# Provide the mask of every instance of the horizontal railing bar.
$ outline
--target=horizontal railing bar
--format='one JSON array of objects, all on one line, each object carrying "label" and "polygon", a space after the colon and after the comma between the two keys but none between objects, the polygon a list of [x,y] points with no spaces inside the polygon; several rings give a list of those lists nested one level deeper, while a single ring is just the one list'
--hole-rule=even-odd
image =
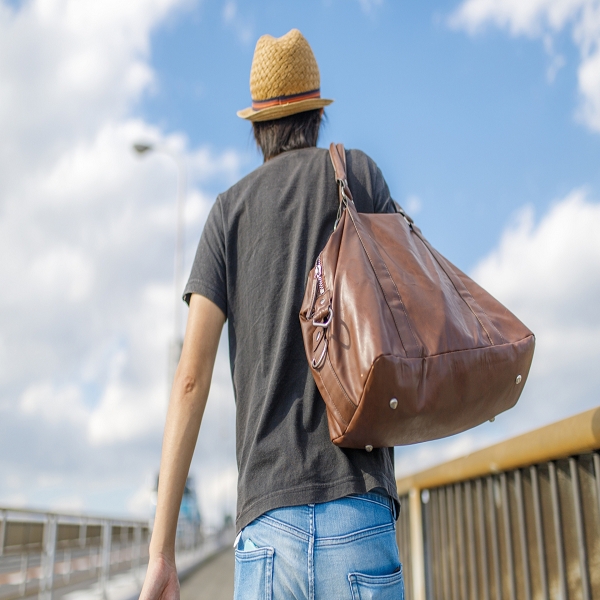
[{"label": "horizontal railing bar", "polygon": [[423,489],[445,485],[478,477],[491,473],[497,473],[591,451],[600,448],[600,407],[598,407],[488,447],[470,454],[417,473],[398,479],[397,486],[399,495],[406,493],[411,489]]},{"label": "horizontal railing bar", "polygon": [[[45,518],[50,515],[62,519],[69,519],[72,521],[58,521],[62,523],[67,522],[75,524],[80,523],[84,523],[89,525],[100,524],[101,522],[110,521],[115,525],[128,526],[148,526],[148,520],[134,519],[126,517],[108,516],[79,513],[69,513],[57,511],[46,511],[39,509],[32,509],[0,506],[0,511],[5,519],[12,522],[29,522],[21,515],[29,515],[33,517],[30,522],[45,522]],[[10,518],[13,514],[17,518]]]}]

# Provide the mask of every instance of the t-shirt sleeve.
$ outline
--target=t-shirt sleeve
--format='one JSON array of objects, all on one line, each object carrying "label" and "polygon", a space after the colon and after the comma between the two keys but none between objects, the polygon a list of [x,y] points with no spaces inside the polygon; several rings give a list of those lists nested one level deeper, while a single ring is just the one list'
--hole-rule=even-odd
[{"label": "t-shirt sleeve", "polygon": [[222,207],[220,195],[215,202],[209,214],[200,239],[189,279],[183,293],[183,300],[189,304],[191,294],[196,293],[206,297],[219,307],[227,317],[227,290],[226,253]]},{"label": "t-shirt sleeve", "polygon": [[389,188],[381,171],[374,161],[369,158],[370,164],[372,187],[372,193],[374,208],[374,213],[393,213],[397,212],[396,205],[390,194]]},{"label": "t-shirt sleeve", "polygon": [[393,213],[397,212],[387,184],[381,171],[373,159],[360,150],[353,149],[348,151],[346,155],[348,169],[348,181],[354,197],[359,212],[374,213]]}]

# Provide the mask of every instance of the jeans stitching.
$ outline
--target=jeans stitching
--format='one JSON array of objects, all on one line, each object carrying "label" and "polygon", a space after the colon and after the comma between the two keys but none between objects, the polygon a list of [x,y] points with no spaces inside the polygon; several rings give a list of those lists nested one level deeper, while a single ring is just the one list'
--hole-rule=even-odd
[{"label": "jeans stitching", "polygon": [[309,600],[314,600],[314,561],[315,539],[315,507],[313,503],[311,507],[310,516],[310,533],[308,553],[308,560],[309,564],[308,566]]},{"label": "jeans stitching", "polygon": [[367,584],[372,583],[393,583],[404,580],[402,568],[392,573],[381,575],[370,575],[357,572],[353,572],[348,575],[348,577],[354,580],[358,583],[363,583]]},{"label": "jeans stitching", "polygon": [[235,550],[235,558],[241,561],[248,562],[260,560],[273,556],[274,552],[274,548],[270,547],[263,547],[250,550]]},{"label": "jeans stitching", "polygon": [[[381,512],[377,512],[372,505],[386,506],[387,497],[374,494],[364,494],[354,498],[371,503],[371,508],[357,504],[342,506],[347,526],[340,530],[347,532],[353,525],[364,528],[345,535],[317,538],[316,521],[320,518],[319,505],[311,504],[302,506],[300,512],[295,514],[303,530],[269,515],[264,515],[258,519],[255,535],[260,535],[260,543],[267,543],[278,536],[290,540],[295,539],[294,546],[300,543],[306,562],[303,567],[298,563],[299,570],[297,582],[303,589],[302,596],[309,600],[314,600],[317,594],[317,586],[323,584],[317,575],[327,578],[329,566],[319,562],[319,553],[333,551],[335,556],[343,556],[348,552],[368,552],[370,548],[389,547],[396,544],[393,522],[386,523],[387,519]],[[267,571],[261,580],[266,587],[265,600],[274,600],[276,580],[281,576],[281,572],[275,573],[274,549],[265,546],[247,552],[253,553],[266,553],[265,566]],[[336,575],[346,594],[351,591],[351,597],[355,600],[359,597],[363,579],[361,573],[349,568]],[[366,583],[384,583],[388,579],[395,579],[394,574],[380,576],[374,581],[367,578]],[[366,514],[362,525],[358,525],[355,519],[357,512]],[[245,536],[252,538],[253,531],[250,525]],[[249,556],[243,552],[247,556],[238,558],[242,562]],[[345,579],[350,582],[350,590],[347,583],[343,585]],[[351,579],[349,571],[354,571]],[[338,597],[332,593],[329,597]],[[354,547],[351,542],[357,542]],[[262,534],[267,536],[264,540]]]},{"label": "jeans stitching", "polygon": [[368,528],[343,536],[319,538],[315,540],[315,545],[320,546],[325,546],[338,545],[348,543],[362,539],[385,533],[394,532],[395,528],[393,524],[386,524]]},{"label": "jeans stitching", "polygon": [[259,522],[265,525],[288,533],[304,542],[308,542],[310,536],[304,531],[268,515],[263,515],[254,520],[253,523]]},{"label": "jeans stitching", "polygon": [[266,600],[272,600],[273,590],[273,579],[274,559],[273,561],[274,552],[267,557],[267,562],[265,566],[265,594]]},{"label": "jeans stitching", "polygon": [[358,600],[357,596],[358,592],[355,579],[352,576],[352,574],[348,574],[347,577],[350,587],[352,596],[352,600]]},{"label": "jeans stitching", "polygon": [[[369,502],[384,507],[388,509],[392,515],[393,518],[395,512],[392,510],[391,503],[392,501],[386,497],[381,496],[381,500],[363,495],[351,495],[346,497],[349,498],[359,500],[365,502]],[[374,495],[379,495],[377,494],[371,494]]]}]

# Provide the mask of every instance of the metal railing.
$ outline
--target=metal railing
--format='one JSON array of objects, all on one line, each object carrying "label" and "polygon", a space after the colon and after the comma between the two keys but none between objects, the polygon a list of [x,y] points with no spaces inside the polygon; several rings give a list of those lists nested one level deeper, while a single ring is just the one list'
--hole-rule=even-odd
[{"label": "metal railing", "polygon": [[141,568],[147,563],[149,535],[148,523],[143,521],[87,517],[56,513],[6,508],[0,508],[0,600],[15,600],[19,598],[38,595],[40,600],[50,600],[58,592],[66,592],[98,581],[105,597],[108,579],[117,572],[132,571],[141,577]]},{"label": "metal railing", "polygon": [[600,407],[405,478],[397,481],[403,505],[397,528],[399,547],[405,575],[407,600],[600,600],[600,453]]}]

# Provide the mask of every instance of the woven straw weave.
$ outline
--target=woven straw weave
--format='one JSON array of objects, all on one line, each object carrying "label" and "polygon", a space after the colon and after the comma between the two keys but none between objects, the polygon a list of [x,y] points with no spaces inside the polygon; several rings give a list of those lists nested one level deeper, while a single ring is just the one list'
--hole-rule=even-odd
[{"label": "woven straw weave", "polygon": [[314,90],[320,88],[320,75],[317,63],[310,46],[299,30],[293,29],[285,35],[279,38],[268,35],[262,36],[257,43],[251,68],[250,83],[251,96],[253,100],[265,100],[277,97],[291,95]]},{"label": "woven straw weave", "polygon": [[322,108],[331,104],[333,100],[320,97],[320,76],[317,62],[307,41],[297,29],[293,29],[279,39],[269,35],[262,36],[257,43],[251,68],[250,89],[253,102],[270,101],[267,106],[252,106],[237,112],[238,117],[254,121],[262,121],[280,118],[300,112]]}]

